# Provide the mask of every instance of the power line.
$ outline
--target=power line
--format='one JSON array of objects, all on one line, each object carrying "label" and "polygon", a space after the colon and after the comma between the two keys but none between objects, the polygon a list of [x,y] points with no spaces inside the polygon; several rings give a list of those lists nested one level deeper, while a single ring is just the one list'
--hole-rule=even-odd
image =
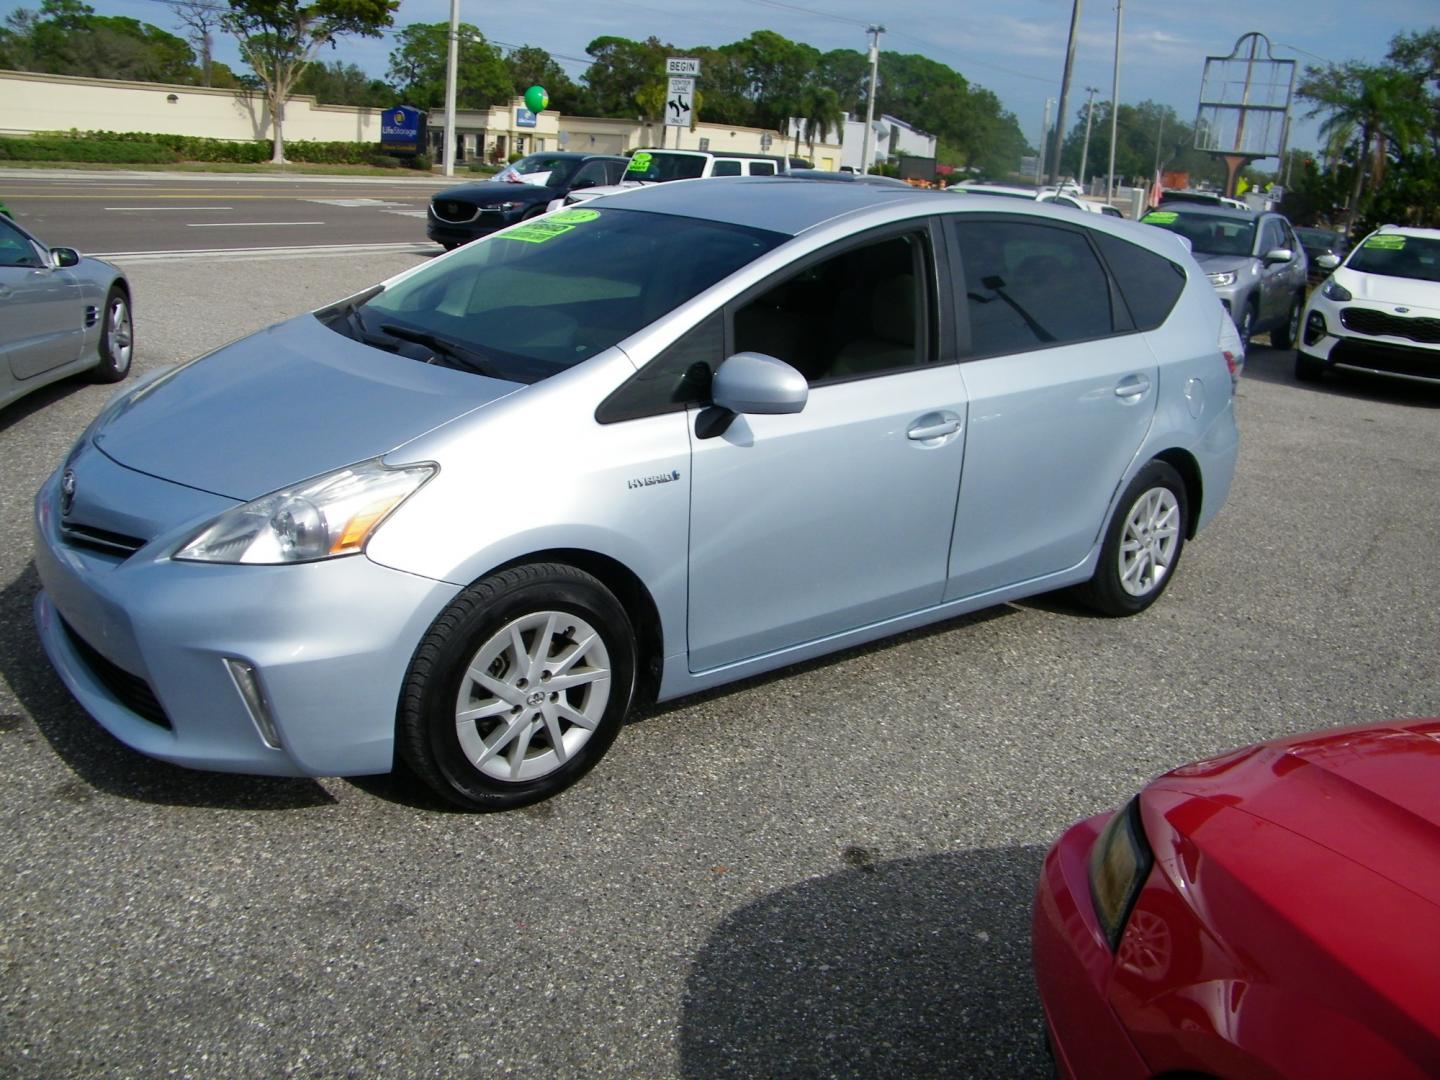
[{"label": "power line", "polygon": [[811,8],[805,7],[776,0],[745,0],[745,2],[767,7],[794,12],[831,20],[848,26],[865,28],[870,24],[864,22]]}]

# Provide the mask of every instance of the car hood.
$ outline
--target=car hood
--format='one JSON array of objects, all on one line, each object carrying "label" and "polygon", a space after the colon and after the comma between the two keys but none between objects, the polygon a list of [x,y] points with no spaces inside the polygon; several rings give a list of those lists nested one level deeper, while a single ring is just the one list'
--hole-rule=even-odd
[{"label": "car hood", "polygon": [[328,328],[310,313],[246,337],[141,387],[108,416],[94,435],[95,446],[117,463],[147,474],[244,502],[315,475],[386,453],[439,426],[520,389],[518,384],[422,363],[361,344]]},{"label": "car hood", "polygon": [[1191,250],[1197,262],[1207,274],[1231,272],[1237,272],[1251,268],[1256,260],[1250,256],[1245,256],[1214,254],[1209,254]]},{"label": "car hood", "polygon": [[1440,805],[1440,718],[1337,730],[1268,743],[1179,769],[1157,781],[1157,786],[1204,797],[1264,821],[1369,871],[1440,908]]},{"label": "car hood", "polygon": [[1342,285],[1357,299],[1379,304],[1406,306],[1419,309],[1440,310],[1440,283],[1368,273],[1357,272],[1341,267],[1334,272],[1333,276],[1337,283]]},{"label": "car hood", "polygon": [[536,185],[523,182],[483,181],[446,189],[434,195],[432,201],[453,200],[482,206],[505,201],[539,201],[551,198],[558,189],[553,187]]}]

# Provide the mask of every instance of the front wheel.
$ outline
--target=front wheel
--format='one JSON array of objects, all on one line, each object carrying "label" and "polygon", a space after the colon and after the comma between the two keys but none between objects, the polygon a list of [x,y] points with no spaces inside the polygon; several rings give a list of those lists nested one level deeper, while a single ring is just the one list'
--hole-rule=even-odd
[{"label": "front wheel", "polygon": [[404,762],[441,797],[470,810],[504,810],[538,802],[571,786],[599,761],[619,731],[633,695],[636,665],[635,635],[623,607],[598,579],[566,564],[530,564],[500,572],[467,589],[435,622],[413,659],[402,697],[397,728],[397,748]]},{"label": "front wheel", "polygon": [[1303,304],[1302,297],[1297,296],[1293,302],[1285,323],[1282,327],[1278,327],[1271,332],[1272,347],[1282,350],[1287,350],[1293,348],[1298,339]]},{"label": "front wheel", "polygon": [[1185,485],[1178,472],[1166,462],[1155,460],[1146,465],[1126,488],[1109,523],[1094,576],[1078,590],[1079,599],[1101,613],[1114,616],[1134,615],[1150,607],[1166,588],[1178,564],[1182,552],[1188,523],[1188,500]]},{"label": "front wheel", "polygon": [[131,368],[134,350],[133,322],[127,294],[119,286],[112,286],[107,296],[102,320],[98,351],[100,362],[92,371],[92,380],[102,383],[114,383],[123,380]]}]

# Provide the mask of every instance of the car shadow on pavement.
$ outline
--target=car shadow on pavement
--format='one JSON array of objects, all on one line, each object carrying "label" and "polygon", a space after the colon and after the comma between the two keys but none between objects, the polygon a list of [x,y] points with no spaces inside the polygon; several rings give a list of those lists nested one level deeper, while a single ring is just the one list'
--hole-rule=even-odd
[{"label": "car shadow on pavement", "polygon": [[1030,963],[1030,914],[1033,891],[1045,854],[1040,846],[1022,846],[877,862],[862,848],[846,848],[841,859],[852,868],[772,893],[729,914],[703,946],[687,979],[681,1014],[680,1071],[689,1080],[777,1077],[899,1078],[1044,1077],[1052,1075]]},{"label": "car shadow on pavement", "polygon": [[1440,386],[1356,372],[1329,372],[1318,382],[1302,383],[1295,376],[1295,351],[1275,349],[1252,345],[1247,355],[1241,386],[1248,380],[1284,385],[1291,385],[1309,392],[1374,401],[1378,403],[1434,409],[1440,408]]},{"label": "car shadow on pavement", "polygon": [[55,402],[80,391],[90,384],[83,373],[57,381],[32,391],[0,410],[0,434]]},{"label": "car shadow on pavement", "polygon": [[[270,778],[189,770],[151,759],[129,749],[108,733],[76,703],[50,665],[33,626],[33,601],[41,586],[33,564],[28,562],[23,572],[0,592],[0,673],[44,739],[84,785],[110,795],[157,804],[240,809],[292,809],[331,805],[337,801],[321,785],[310,779]],[[88,796],[74,784],[65,784],[58,796],[74,801]],[[6,734],[23,729],[23,718],[7,717]]]}]

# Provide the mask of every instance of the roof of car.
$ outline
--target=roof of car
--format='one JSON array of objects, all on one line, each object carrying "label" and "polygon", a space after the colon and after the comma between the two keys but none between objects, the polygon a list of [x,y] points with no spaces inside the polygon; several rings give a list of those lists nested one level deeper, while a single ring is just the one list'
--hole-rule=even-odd
[{"label": "roof of car", "polygon": [[1376,232],[1440,240],[1440,229],[1396,225],[1392,224],[1387,224],[1380,227]]},{"label": "roof of car", "polygon": [[[838,216],[877,205],[897,205],[902,202],[936,200],[938,193],[908,186],[902,188],[860,183],[841,183],[778,176],[770,177],[729,177],[669,181],[626,193],[617,207],[700,218],[791,235],[795,235]],[[590,204],[598,207],[600,199]]]}]

